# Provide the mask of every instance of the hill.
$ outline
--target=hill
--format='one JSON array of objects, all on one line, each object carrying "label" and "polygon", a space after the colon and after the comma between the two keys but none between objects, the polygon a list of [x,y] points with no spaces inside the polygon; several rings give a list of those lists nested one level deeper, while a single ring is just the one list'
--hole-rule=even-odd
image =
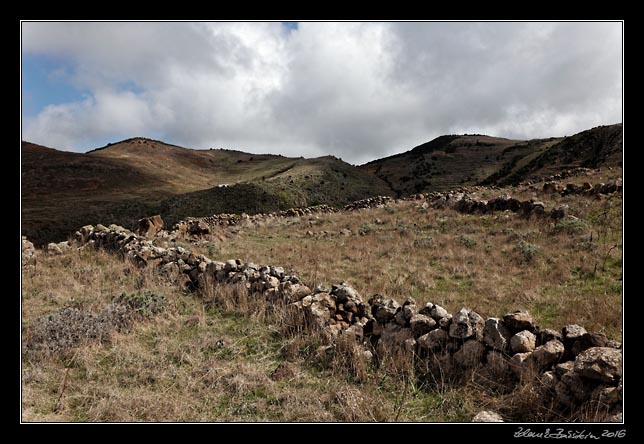
[{"label": "hill", "polygon": [[478,135],[456,135],[442,136],[405,152],[367,163],[359,168],[384,180],[400,196],[421,192],[449,190],[460,186],[516,184],[529,178],[546,176],[578,166],[591,167],[620,164],[622,152],[622,124],[594,128],[570,137],[541,139],[525,141]]},{"label": "hill", "polygon": [[[354,200],[378,194],[392,194],[386,184],[377,178],[333,157],[314,159],[292,158],[276,155],[260,155],[222,149],[198,150],[184,148],[149,139],[133,138],[85,153],[64,152],[26,142],[22,142],[22,233],[38,244],[63,240],[80,226],[90,223],[114,223],[131,228],[138,218],[161,212],[162,216],[177,219],[193,215],[208,215],[218,212],[244,212],[271,211],[297,205],[313,205],[318,202],[342,205]],[[257,196],[248,190],[257,190],[265,199],[257,201]]]}]

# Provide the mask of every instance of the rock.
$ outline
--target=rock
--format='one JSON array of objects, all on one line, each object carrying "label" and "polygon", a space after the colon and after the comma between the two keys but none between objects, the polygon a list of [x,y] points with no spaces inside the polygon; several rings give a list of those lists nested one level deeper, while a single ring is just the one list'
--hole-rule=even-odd
[{"label": "rock", "polygon": [[564,344],[572,343],[576,340],[582,337],[582,336],[588,332],[582,327],[573,323],[572,325],[568,325],[564,327],[562,331],[564,340]]},{"label": "rock", "polygon": [[543,186],[543,192],[548,194],[552,194],[557,193],[560,191],[556,182],[545,182]]},{"label": "rock", "polygon": [[377,345],[377,350],[378,354],[381,358],[385,357],[388,353],[392,353],[396,351],[405,350],[405,341],[410,338],[414,339],[410,328],[403,328],[395,323],[388,323],[383,330]]},{"label": "rock", "polygon": [[199,235],[197,236],[203,235],[210,234],[210,228],[206,222],[199,220],[194,220],[189,222],[187,229],[188,233],[192,235]]},{"label": "rock", "polygon": [[30,242],[24,235],[22,238],[22,258],[24,259],[28,259],[32,257],[36,254],[36,250],[32,242]]},{"label": "rock", "polygon": [[560,341],[552,340],[545,344],[536,348],[532,354],[532,359],[533,361],[539,369],[544,369],[549,367],[558,362],[564,352],[564,345]]},{"label": "rock", "polygon": [[566,373],[570,371],[573,371],[574,367],[574,361],[565,361],[567,362],[560,363],[555,366],[555,371],[559,377]]},{"label": "rock", "polygon": [[610,415],[609,415],[605,418],[605,422],[614,423],[623,423],[623,416],[622,412],[621,412]]},{"label": "rock", "polygon": [[504,422],[500,414],[496,412],[490,411],[482,411],[477,413],[472,420],[472,422],[493,422],[500,423]]},{"label": "rock", "polygon": [[344,303],[347,301],[351,301],[355,303],[361,303],[363,302],[361,297],[357,291],[351,287],[345,284],[338,285],[334,285],[332,289],[331,294],[335,296],[338,303]]},{"label": "rock", "polygon": [[411,317],[410,322],[410,327],[415,338],[417,338],[430,332],[436,325],[436,321],[428,316],[421,314],[416,314]]},{"label": "rock", "polygon": [[529,331],[525,330],[516,334],[511,338],[510,342],[511,348],[514,353],[519,353],[530,352],[534,350],[536,345],[536,336]]},{"label": "rock", "polygon": [[377,306],[376,311],[374,315],[376,319],[380,322],[384,324],[388,322],[393,319],[398,310],[399,310],[400,306],[395,300],[391,299],[386,299],[381,302],[379,306]]},{"label": "rock", "polygon": [[394,321],[399,325],[403,327],[407,326],[407,319],[406,319],[404,311],[401,309],[396,313],[394,317]]},{"label": "rock", "polygon": [[528,312],[524,310],[519,310],[512,313],[506,314],[503,318],[504,323],[508,329],[514,332],[518,332],[524,330],[532,331],[534,329],[532,316]]},{"label": "rock", "polygon": [[417,340],[419,347],[425,349],[429,350],[433,350],[444,347],[448,339],[448,334],[446,330],[440,329],[435,329],[424,335],[420,336]]},{"label": "rock", "polygon": [[465,368],[472,368],[481,365],[482,358],[486,350],[485,345],[477,340],[472,339],[465,342],[461,348],[454,354],[455,361]]},{"label": "rock", "polygon": [[143,236],[153,236],[155,235],[164,228],[164,223],[160,215],[154,215],[154,216],[143,218],[138,220],[136,233]]},{"label": "rock", "polygon": [[574,371],[572,371],[564,374],[561,378],[561,382],[567,385],[568,393],[572,394],[574,401],[581,402],[588,400],[593,392],[592,385],[589,381],[584,379],[581,375]]},{"label": "rock", "polygon": [[565,204],[556,207],[552,209],[550,214],[552,218],[556,220],[560,220],[565,218],[568,217],[569,211],[569,205]]},{"label": "rock", "polygon": [[431,317],[431,313],[432,309],[434,306],[435,305],[430,302],[429,302],[425,304],[424,307],[419,310],[419,314],[422,314]]},{"label": "rock", "polygon": [[482,337],[484,322],[483,318],[475,312],[462,308],[452,319],[452,321],[449,327],[449,336],[458,339],[466,339],[476,335],[477,338]]},{"label": "rock", "polygon": [[279,284],[279,289],[282,296],[287,303],[298,301],[311,294],[311,290],[306,286],[302,284],[294,284],[289,281]]},{"label": "rock", "polygon": [[233,259],[226,261],[223,270],[226,272],[237,271],[238,267],[237,261]]},{"label": "rock", "polygon": [[622,355],[621,350],[607,347],[593,347],[580,353],[575,359],[574,372],[588,379],[609,383],[617,383],[621,377],[622,373]]},{"label": "rock", "polygon": [[352,231],[349,229],[344,228],[346,229],[340,229],[340,234],[344,236],[350,236],[352,235]]},{"label": "rock", "polygon": [[53,255],[62,255],[63,253],[62,249],[55,243],[49,243],[47,246],[47,250],[48,254]]},{"label": "rock", "polygon": [[609,341],[606,336],[602,333],[585,333],[574,342],[571,348],[572,356],[576,356],[582,352],[590,348],[597,347],[606,347]]},{"label": "rock", "polygon": [[554,339],[555,339],[562,342],[563,340],[562,334],[560,332],[550,329],[544,329],[538,332],[539,343],[544,344]]},{"label": "rock", "polygon": [[517,377],[521,378],[528,372],[530,363],[529,359],[533,353],[527,352],[523,353],[518,353],[512,356],[509,362],[510,369],[514,372]]},{"label": "rock", "polygon": [[446,330],[448,329],[450,325],[452,320],[452,316],[451,314],[447,314],[445,317],[438,319],[438,323],[439,327]]},{"label": "rock", "polygon": [[621,388],[617,387],[613,387],[604,385],[600,385],[594,389],[591,395],[591,399],[608,406],[621,405],[622,401],[622,392]]},{"label": "rock", "polygon": [[437,321],[448,316],[449,314],[446,309],[438,305],[434,305],[431,310],[431,316],[433,319]]},{"label": "rock", "polygon": [[509,339],[512,335],[499,318],[488,318],[483,331],[483,339],[486,344],[496,350],[505,351],[509,349]]},{"label": "rock", "polygon": [[551,371],[547,371],[542,374],[539,379],[542,384],[545,388],[554,390],[556,386],[556,385],[559,381],[559,377],[555,372]]},{"label": "rock", "polygon": [[487,359],[486,368],[490,374],[494,377],[501,379],[505,377],[510,369],[508,362],[504,355],[502,353],[495,351],[490,351],[487,355]]}]

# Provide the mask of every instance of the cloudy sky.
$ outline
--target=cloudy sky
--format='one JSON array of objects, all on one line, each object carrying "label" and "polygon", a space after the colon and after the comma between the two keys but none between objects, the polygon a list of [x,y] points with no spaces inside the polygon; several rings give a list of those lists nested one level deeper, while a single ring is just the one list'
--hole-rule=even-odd
[{"label": "cloudy sky", "polygon": [[594,126],[622,122],[622,24],[618,22],[596,23],[468,23],[351,22],[149,23],[54,23],[24,22],[22,26],[22,139],[64,150],[84,152],[127,137],[144,136],[192,148],[228,148],[257,153],[267,152],[309,157],[332,154],[357,164],[406,150],[443,134],[480,133],[520,139],[569,135]]}]

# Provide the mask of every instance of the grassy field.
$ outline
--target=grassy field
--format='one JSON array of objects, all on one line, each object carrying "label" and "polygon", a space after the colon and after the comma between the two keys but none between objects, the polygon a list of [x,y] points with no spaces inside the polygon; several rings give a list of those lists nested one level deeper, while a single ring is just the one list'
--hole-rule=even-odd
[{"label": "grassy field", "polygon": [[114,256],[102,252],[76,253],[42,258],[35,267],[26,269],[23,274],[23,341],[29,343],[33,330],[65,306],[98,312],[122,292],[132,293],[145,289],[165,296],[169,306],[161,314],[135,323],[127,331],[113,332],[108,340],[88,340],[56,354],[28,352],[23,354],[22,389],[22,421],[80,421],[84,422],[175,421],[217,422],[222,421],[336,422],[373,421],[469,421],[476,411],[496,401],[492,393],[481,392],[475,383],[463,385],[405,383],[393,375],[370,368],[358,377],[340,363],[318,364],[311,357],[317,345],[316,338],[290,337],[269,317],[216,307],[193,295],[181,293],[152,273],[143,273]]},{"label": "grassy field", "polygon": [[[426,380],[385,365],[379,368],[348,362],[345,355],[320,360],[316,352],[322,340],[315,335],[294,335],[285,330],[280,310],[234,303],[226,290],[214,295],[183,293],[152,270],[142,270],[104,252],[74,251],[61,256],[40,256],[35,264],[22,268],[22,421],[342,421],[470,421],[479,410],[492,409],[513,421],[572,420],[598,420],[591,411],[560,416],[535,408],[534,392],[528,384],[509,390],[475,373],[453,384],[448,378]],[[401,301],[411,295],[418,303],[433,301],[453,313],[465,305],[485,316],[497,316],[516,309],[528,309],[542,327],[560,328],[569,323],[577,323],[592,331],[602,331],[611,339],[621,340],[622,194],[599,200],[586,196],[544,196],[528,187],[478,191],[479,198],[491,198],[505,192],[522,199],[536,196],[549,207],[566,202],[577,219],[556,224],[547,220],[528,220],[512,214],[466,215],[449,210],[421,209],[419,200],[392,204],[386,208],[305,218],[279,219],[262,225],[229,227],[189,247],[216,259],[240,258],[247,261],[290,267],[310,285],[347,281],[358,289],[365,300],[376,292]],[[162,295],[167,304],[162,312],[140,317],[123,329],[101,322],[101,337],[77,339],[70,347],[61,341],[76,330],[73,322],[53,322],[72,307],[86,314],[83,321],[92,324],[124,293],[143,300],[146,294]],[[612,169],[566,182],[606,182],[621,176],[621,169]],[[54,331],[52,343],[61,345],[54,353],[32,345],[42,342],[42,331]],[[340,234],[341,229],[350,229],[351,235]]]},{"label": "grassy field", "polygon": [[[366,298],[377,293],[402,301],[411,295],[418,303],[431,302],[444,306],[452,313],[463,307],[473,309],[483,316],[498,316],[515,309],[528,309],[543,327],[561,328],[565,324],[576,323],[619,340],[621,336],[622,212],[621,194],[600,201],[588,196],[543,195],[528,188],[509,187],[505,189],[480,191],[478,198],[493,198],[505,192],[522,199],[537,197],[549,208],[566,203],[578,221],[562,221],[555,225],[552,220],[527,219],[515,214],[466,215],[450,210],[425,210],[419,207],[420,202],[410,201],[380,209],[280,220],[265,225],[223,228],[220,234],[229,238],[223,242],[212,241],[199,247],[203,253],[219,260],[234,258],[260,263],[280,264],[293,270],[311,286],[347,281]],[[605,170],[590,177],[570,178],[569,182],[606,182],[621,176],[621,170]],[[341,229],[350,229],[353,235],[342,235]]]}]

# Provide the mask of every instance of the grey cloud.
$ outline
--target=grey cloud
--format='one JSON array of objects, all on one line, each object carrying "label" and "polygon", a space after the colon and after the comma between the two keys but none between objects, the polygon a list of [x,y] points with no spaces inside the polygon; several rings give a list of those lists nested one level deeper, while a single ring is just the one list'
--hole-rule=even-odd
[{"label": "grey cloud", "polygon": [[[114,133],[126,137],[156,133],[172,143],[199,148],[218,147],[306,156],[332,154],[357,164],[405,150],[445,133],[479,132],[514,138],[529,138],[569,134],[594,126],[621,121],[622,23],[301,23],[298,29],[287,33],[279,23],[23,23],[23,51],[62,57],[73,66],[72,81],[89,92],[90,99],[70,104],[54,104],[22,125],[25,139],[62,148],[82,150],[92,148],[91,141]],[[122,91],[124,83],[136,84],[140,92]]]}]

